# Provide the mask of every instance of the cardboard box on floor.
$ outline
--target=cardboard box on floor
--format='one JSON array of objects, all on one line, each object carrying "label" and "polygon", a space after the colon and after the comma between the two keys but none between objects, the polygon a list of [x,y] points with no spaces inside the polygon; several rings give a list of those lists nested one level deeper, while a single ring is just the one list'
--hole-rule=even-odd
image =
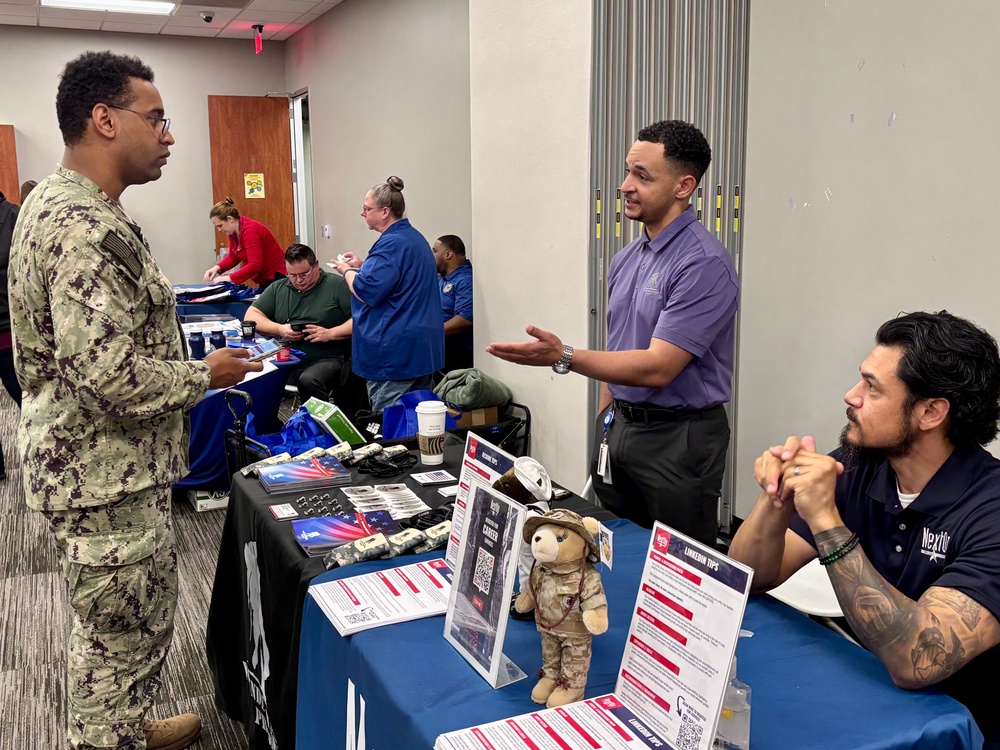
[{"label": "cardboard box on floor", "polygon": [[[467,428],[475,426],[479,426],[496,424],[499,420],[498,407],[489,407],[486,408],[463,410],[460,418],[457,419],[456,427],[461,428]],[[458,417],[458,412],[449,408],[449,414],[454,418]]]},{"label": "cardboard box on floor", "polygon": [[229,492],[216,492],[204,490],[188,490],[187,494],[190,502],[196,511],[201,512],[218,509],[223,509],[227,508],[229,500]]}]

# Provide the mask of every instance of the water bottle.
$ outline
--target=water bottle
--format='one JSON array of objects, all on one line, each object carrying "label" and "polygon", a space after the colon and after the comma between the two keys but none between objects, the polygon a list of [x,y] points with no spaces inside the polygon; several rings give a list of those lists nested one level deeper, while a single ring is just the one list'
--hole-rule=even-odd
[{"label": "water bottle", "polygon": [[714,750],[749,750],[750,742],[751,688],[736,677],[736,658],[734,654],[730,672],[730,678],[724,695],[720,718],[713,746]]},{"label": "water bottle", "polygon": [[195,360],[199,360],[203,359],[206,353],[205,342],[204,335],[200,332],[192,332],[188,338],[190,354],[190,359]]},{"label": "water bottle", "polygon": [[209,342],[211,345],[213,350],[220,349],[225,349],[227,346],[227,342],[226,337],[221,329],[212,330]]}]

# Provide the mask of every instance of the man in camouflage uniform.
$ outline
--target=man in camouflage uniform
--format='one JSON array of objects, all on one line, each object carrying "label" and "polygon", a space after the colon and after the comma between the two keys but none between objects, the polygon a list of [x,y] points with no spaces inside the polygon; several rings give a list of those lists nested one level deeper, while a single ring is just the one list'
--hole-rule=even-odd
[{"label": "man in camouflage uniform", "polygon": [[201,720],[190,714],[155,723],[144,719],[158,689],[160,671],[171,641],[177,594],[177,564],[170,510],[170,486],[186,472],[188,436],[184,413],[212,388],[229,387],[260,366],[235,349],[217,351],[202,361],[186,361],[172,289],[160,271],[141,232],[118,202],[125,187],[158,179],[174,142],[151,71],[136,58],[89,52],[66,65],[57,96],[57,113],[66,148],[58,170],[37,186],[22,209],[13,242],[9,276],[16,368],[24,389],[19,446],[24,468],[26,503],[47,517],[63,560],[73,614],[68,665],[69,741],[73,748],[184,748],[198,737]]}]

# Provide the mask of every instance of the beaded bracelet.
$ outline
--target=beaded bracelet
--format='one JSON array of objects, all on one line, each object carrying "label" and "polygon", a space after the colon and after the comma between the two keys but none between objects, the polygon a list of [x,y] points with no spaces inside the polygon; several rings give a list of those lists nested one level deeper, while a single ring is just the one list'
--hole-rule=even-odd
[{"label": "beaded bracelet", "polygon": [[851,537],[839,547],[827,555],[820,558],[819,561],[820,565],[827,566],[841,559],[851,552],[859,543],[859,538],[856,533],[852,533]]}]

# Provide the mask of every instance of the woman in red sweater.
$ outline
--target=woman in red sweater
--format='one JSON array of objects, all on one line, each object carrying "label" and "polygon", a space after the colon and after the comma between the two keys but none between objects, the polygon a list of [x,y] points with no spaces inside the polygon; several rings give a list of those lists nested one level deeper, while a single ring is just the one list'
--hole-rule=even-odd
[{"label": "woman in red sweater", "polygon": [[[230,281],[235,284],[243,284],[256,287],[264,287],[274,279],[285,275],[284,251],[266,226],[248,217],[241,217],[230,196],[212,207],[210,218],[214,226],[228,236],[229,253],[204,274],[204,281]],[[239,263],[243,263],[239,269],[225,275],[221,274],[235,267]]]}]

